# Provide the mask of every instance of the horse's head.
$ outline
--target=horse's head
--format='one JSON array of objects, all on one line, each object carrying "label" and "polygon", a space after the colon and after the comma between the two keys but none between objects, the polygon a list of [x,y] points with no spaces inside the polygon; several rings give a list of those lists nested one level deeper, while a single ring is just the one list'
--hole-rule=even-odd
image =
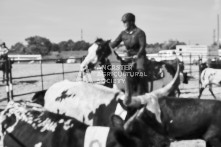
[{"label": "horse's head", "polygon": [[200,66],[200,72],[201,72],[206,68],[208,67],[207,63],[205,62],[203,63],[202,63],[198,66]]},{"label": "horse's head", "polygon": [[84,60],[81,64],[80,69],[81,71],[92,70],[98,63],[103,64],[105,64],[106,61],[108,56],[110,55],[112,51],[111,50],[110,45],[109,47],[110,40],[104,41],[105,40],[98,38],[100,39],[98,39],[89,47],[87,56],[86,56]]}]

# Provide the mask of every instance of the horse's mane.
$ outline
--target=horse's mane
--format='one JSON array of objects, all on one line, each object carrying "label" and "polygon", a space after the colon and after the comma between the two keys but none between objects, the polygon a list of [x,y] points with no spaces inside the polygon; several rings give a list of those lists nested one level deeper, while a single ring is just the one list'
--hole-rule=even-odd
[{"label": "horse's mane", "polygon": [[101,38],[97,38],[95,42],[96,43],[101,43],[105,41]]}]

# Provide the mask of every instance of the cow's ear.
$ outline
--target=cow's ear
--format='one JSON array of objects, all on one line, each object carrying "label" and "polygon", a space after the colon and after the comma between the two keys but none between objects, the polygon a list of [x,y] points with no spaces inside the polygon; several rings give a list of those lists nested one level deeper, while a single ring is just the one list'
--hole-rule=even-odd
[{"label": "cow's ear", "polygon": [[111,126],[116,127],[123,128],[124,122],[123,120],[120,116],[116,115],[112,115],[111,118]]}]

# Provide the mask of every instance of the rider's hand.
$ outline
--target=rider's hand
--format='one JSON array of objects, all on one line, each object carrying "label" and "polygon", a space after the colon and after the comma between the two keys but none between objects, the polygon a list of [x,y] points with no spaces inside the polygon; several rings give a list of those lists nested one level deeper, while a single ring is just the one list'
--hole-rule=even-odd
[{"label": "rider's hand", "polygon": [[138,57],[138,55],[134,55],[133,58],[133,59],[137,59]]}]

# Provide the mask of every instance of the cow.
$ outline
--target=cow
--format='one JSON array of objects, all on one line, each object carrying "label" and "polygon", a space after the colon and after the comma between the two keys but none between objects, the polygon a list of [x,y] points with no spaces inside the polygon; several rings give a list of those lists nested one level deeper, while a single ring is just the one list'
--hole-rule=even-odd
[{"label": "cow", "polygon": [[[41,106],[33,103],[27,102],[18,102],[10,101],[3,112],[2,112],[0,117],[1,125],[1,130],[3,141],[4,146],[13,147],[92,147],[96,146],[103,147],[153,147],[151,146],[160,147],[165,147],[169,146],[169,139],[159,134],[138,119],[132,119],[128,120],[131,126],[131,129],[125,130],[124,127],[123,120],[119,117],[115,115],[111,116],[112,127],[89,126],[75,119],[70,117],[49,112]],[[155,135],[158,141],[160,137],[160,142],[156,142]]]},{"label": "cow", "polygon": [[[200,139],[205,140],[207,147],[221,147],[221,102],[216,100],[206,100],[187,98],[182,98],[178,99],[165,97],[157,97],[151,100],[158,106],[159,110],[158,109],[160,121],[156,118],[156,116],[145,107],[138,111],[134,117],[141,120],[150,126],[156,131],[162,135],[165,135],[171,139],[171,141],[178,140],[185,140]],[[127,129],[131,127],[128,122],[124,129]]]},{"label": "cow", "polygon": [[174,60],[162,60],[162,62],[172,65],[174,68],[175,70],[177,66],[177,61],[179,64],[180,68],[180,72],[182,79],[183,77],[182,81],[184,84],[188,84],[188,76],[186,72],[184,72],[184,62],[180,61],[178,58]]},{"label": "cow", "polygon": [[205,68],[202,72],[200,78],[201,87],[200,90],[198,98],[200,99],[201,96],[204,89],[208,86],[209,86],[209,90],[214,98],[216,99],[216,97],[212,90],[212,85],[221,86],[221,69]]},{"label": "cow", "polygon": [[[123,120],[127,120],[133,113],[135,111],[143,105],[144,103],[138,105],[135,103],[127,107],[125,104],[125,93],[119,90],[110,88],[97,84],[88,83],[84,82],[73,82],[66,80],[54,84],[46,91],[44,99],[44,107],[48,110],[55,113],[64,114],[68,116],[73,117],[77,119],[86,124],[91,125],[108,126],[110,125],[109,116],[112,114],[116,114],[121,116]],[[179,77],[179,69],[178,67],[174,78],[169,84],[164,86],[164,87],[146,94],[147,97],[151,97],[154,95],[162,95],[167,96],[176,86],[177,80]],[[136,97],[133,98],[136,99]]]}]

